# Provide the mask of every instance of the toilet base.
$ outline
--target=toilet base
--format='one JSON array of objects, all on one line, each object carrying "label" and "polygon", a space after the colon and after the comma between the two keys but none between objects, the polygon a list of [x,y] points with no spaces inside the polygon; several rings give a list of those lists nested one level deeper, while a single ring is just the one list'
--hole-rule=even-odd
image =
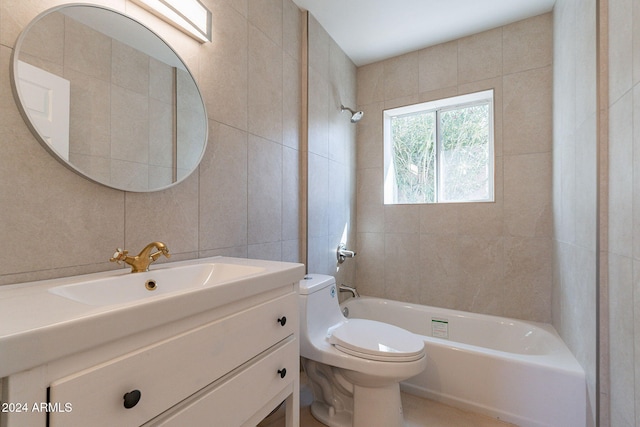
[{"label": "toilet base", "polygon": [[314,400],[311,406],[311,413],[317,420],[330,427],[403,427],[404,423],[399,383],[386,378],[373,376],[354,371],[337,368],[308,359],[303,359],[303,365],[313,392]]},{"label": "toilet base", "polygon": [[314,401],[311,406],[311,413],[317,420],[330,427],[403,427],[404,423],[399,384],[393,384],[386,387],[379,387],[373,388],[354,385],[354,403],[353,414],[349,412],[336,412],[332,407],[321,401]]},{"label": "toilet base", "polygon": [[323,402],[315,400],[310,407],[312,416],[322,423],[330,427],[352,427],[352,414],[348,412],[335,412],[332,407]]},{"label": "toilet base", "polygon": [[354,384],[354,399],[353,422],[352,427],[372,427],[376,426],[385,427],[404,427],[404,422],[400,391],[398,382],[381,387],[365,387]]}]

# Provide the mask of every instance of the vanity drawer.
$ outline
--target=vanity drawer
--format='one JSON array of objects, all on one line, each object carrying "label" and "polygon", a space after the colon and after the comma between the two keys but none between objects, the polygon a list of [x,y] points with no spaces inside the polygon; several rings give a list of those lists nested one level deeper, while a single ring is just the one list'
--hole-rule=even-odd
[{"label": "vanity drawer", "polygon": [[[291,385],[299,374],[299,363],[298,340],[292,337],[278,347],[267,352],[259,358],[226,377],[208,387],[178,406],[148,423],[143,427],[209,427],[214,426],[237,427],[243,426],[265,403],[273,398],[280,392]],[[283,376],[283,369],[287,369]]]},{"label": "vanity drawer", "polygon": [[[290,293],[186,332],[168,339],[53,382],[49,390],[49,401],[62,407],[68,402],[73,409],[69,412],[53,412],[49,414],[49,426],[136,426],[142,424],[215,381],[265,350],[296,332],[298,324],[298,302],[296,293]],[[126,410],[124,395],[135,390],[140,391],[140,400],[132,407]]]}]

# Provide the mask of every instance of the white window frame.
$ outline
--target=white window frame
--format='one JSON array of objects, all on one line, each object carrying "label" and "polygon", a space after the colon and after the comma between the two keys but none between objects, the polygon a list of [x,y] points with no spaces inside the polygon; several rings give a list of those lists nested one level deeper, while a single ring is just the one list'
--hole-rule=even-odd
[{"label": "white window frame", "polygon": [[[494,89],[483,91],[447,98],[390,109],[383,111],[383,132],[384,148],[383,152],[384,164],[384,204],[402,204],[397,202],[397,186],[395,182],[395,177],[392,152],[391,131],[391,118],[398,116],[419,113],[436,113],[436,173],[435,178],[436,196],[434,202],[418,202],[413,204],[456,203],[483,202],[495,202],[495,188],[494,115]],[[441,200],[442,190],[441,186],[443,169],[440,155],[442,140],[440,133],[440,116],[441,112],[485,103],[489,104],[489,117],[488,122],[489,128],[488,187],[488,195],[486,199],[472,200],[457,200],[453,201]]]}]

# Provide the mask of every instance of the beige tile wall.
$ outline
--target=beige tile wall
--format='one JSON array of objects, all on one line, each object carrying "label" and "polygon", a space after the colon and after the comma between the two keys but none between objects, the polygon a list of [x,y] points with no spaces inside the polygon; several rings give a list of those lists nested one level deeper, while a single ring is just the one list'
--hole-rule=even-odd
[{"label": "beige tile wall", "polygon": [[608,325],[609,359],[608,370],[603,369],[603,375],[609,375],[609,389],[603,389],[603,400],[610,403],[610,426],[640,425],[640,216],[637,211],[640,204],[640,131],[640,67],[640,55],[638,51],[640,40],[640,4],[631,1],[609,0],[604,2],[608,9],[608,51],[603,53],[603,66],[608,67],[609,76],[608,109],[609,130],[608,135],[608,204],[608,217],[604,219],[608,233],[606,252],[608,275],[608,301],[605,300]]},{"label": "beige tile wall", "polygon": [[596,344],[597,340],[596,307],[597,227],[597,133],[596,22],[596,0],[590,0],[578,4],[572,1],[559,0],[554,9],[554,123],[553,146],[553,200],[554,242],[552,308],[553,324],[586,371],[589,408],[587,419],[589,427],[596,424]]},{"label": "beige tile wall", "polygon": [[[424,304],[547,322],[551,320],[551,297],[552,211],[551,207],[552,65],[552,14],[546,14],[479,34],[361,67],[357,75],[357,105],[366,115],[358,126],[357,193],[358,254],[355,281],[362,293]],[[495,92],[496,203],[384,206],[382,198],[382,113],[384,109],[492,88]]]},{"label": "beige tile wall", "polygon": [[334,275],[338,283],[354,284],[355,262],[352,258],[341,264],[337,263],[336,250],[339,243],[344,240],[349,248],[355,249],[355,173],[356,125],[350,122],[351,115],[340,111],[341,104],[355,108],[356,100],[356,67],[331,38],[313,16],[308,14],[309,49],[308,156],[308,272]]},{"label": "beige tile wall", "polygon": [[95,2],[134,16],[169,41],[194,73],[206,103],[209,120],[209,144],[200,168],[180,185],[165,191],[150,193],[126,193],[94,184],[66,169],[48,154],[30,133],[19,113],[11,93],[9,67],[13,46],[20,32],[36,15],[60,2],[53,0],[26,2],[0,0],[0,145],[3,154],[0,158],[0,236],[7,249],[0,261],[0,285],[116,268],[108,260],[116,247],[124,247],[134,252],[153,240],[165,240],[176,260],[221,254],[293,261],[299,261],[299,191],[298,182],[300,111],[301,12],[290,0],[203,0],[213,16],[213,42],[202,45],[126,0],[100,0]]}]

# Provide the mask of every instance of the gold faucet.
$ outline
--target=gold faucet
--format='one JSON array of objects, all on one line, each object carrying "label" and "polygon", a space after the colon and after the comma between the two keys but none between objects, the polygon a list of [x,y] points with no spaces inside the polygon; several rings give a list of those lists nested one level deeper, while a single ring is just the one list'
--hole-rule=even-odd
[{"label": "gold faucet", "polygon": [[[138,255],[134,257],[128,256],[128,250],[117,249],[110,261],[120,264],[121,260],[132,267],[131,272],[134,273],[148,271],[149,265],[157,260],[162,255],[168,258],[170,257],[169,250],[163,242],[156,241],[148,244]],[[152,249],[157,249],[157,252],[152,253]]]}]

